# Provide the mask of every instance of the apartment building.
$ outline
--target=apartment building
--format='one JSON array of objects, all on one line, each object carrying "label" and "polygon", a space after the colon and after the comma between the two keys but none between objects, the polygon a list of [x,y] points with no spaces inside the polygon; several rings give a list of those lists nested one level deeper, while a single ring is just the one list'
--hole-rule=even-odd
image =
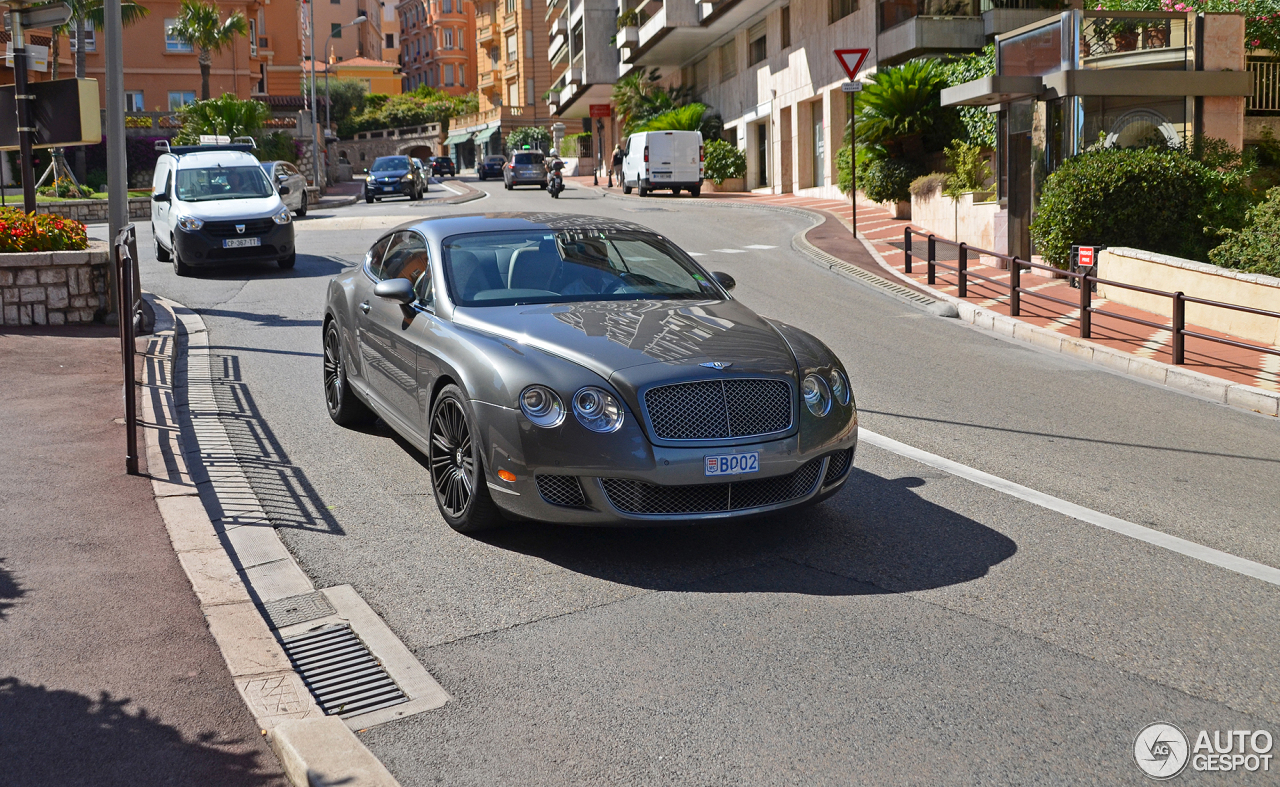
[{"label": "apartment building", "polygon": [[614,39],[619,8],[617,0],[547,0],[548,38],[548,57],[551,67],[552,93],[548,100],[552,113],[565,119],[588,118],[590,105],[610,104],[613,86],[619,75],[619,55]]},{"label": "apartment building", "polygon": [[461,95],[475,90],[477,53],[473,45],[475,32],[475,7],[470,0],[406,0],[397,6],[401,29],[401,57],[403,89],[407,92],[424,85],[442,90],[452,95]]},{"label": "apartment building", "polygon": [[[358,57],[380,60],[384,59],[382,52],[384,42],[382,30],[382,4],[377,0],[315,0],[314,6],[316,33],[316,57],[326,62],[334,63]],[[361,15],[367,20],[357,25],[346,26]]]},{"label": "apartment building", "polygon": [[381,60],[392,62],[399,64],[400,60],[400,18],[397,7],[396,0],[384,0],[380,3],[382,10],[382,27],[383,43]]},{"label": "apartment building", "polygon": [[474,40],[477,70],[476,84],[479,90],[479,113],[452,119],[446,144],[460,167],[472,167],[477,156],[503,152],[504,137],[511,129],[521,126],[547,126],[553,119],[543,97],[551,86],[550,67],[547,56],[547,23],[544,0],[479,0],[476,5]]}]

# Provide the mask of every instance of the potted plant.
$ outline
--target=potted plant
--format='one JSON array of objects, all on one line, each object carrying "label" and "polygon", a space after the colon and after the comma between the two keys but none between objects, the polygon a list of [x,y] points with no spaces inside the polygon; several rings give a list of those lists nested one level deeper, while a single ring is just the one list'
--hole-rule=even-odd
[{"label": "potted plant", "polygon": [[638,12],[634,9],[630,9],[619,14],[617,21],[617,30],[616,43],[619,48],[632,47],[638,45],[638,38],[640,21]]},{"label": "potted plant", "polygon": [[745,153],[733,145],[719,139],[708,139],[704,145],[705,160],[704,165],[705,176],[714,186],[711,190],[725,192],[738,192],[745,191],[745,177],[747,166]]}]

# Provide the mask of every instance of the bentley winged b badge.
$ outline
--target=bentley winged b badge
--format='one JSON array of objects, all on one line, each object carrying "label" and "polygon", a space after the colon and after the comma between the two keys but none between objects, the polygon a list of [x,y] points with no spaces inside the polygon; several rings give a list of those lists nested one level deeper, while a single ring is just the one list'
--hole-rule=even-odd
[{"label": "bentley winged b badge", "polygon": [[728,368],[734,364],[730,363],[724,363],[716,361],[701,363],[700,366],[708,368],[712,368],[718,370],[723,370]]}]

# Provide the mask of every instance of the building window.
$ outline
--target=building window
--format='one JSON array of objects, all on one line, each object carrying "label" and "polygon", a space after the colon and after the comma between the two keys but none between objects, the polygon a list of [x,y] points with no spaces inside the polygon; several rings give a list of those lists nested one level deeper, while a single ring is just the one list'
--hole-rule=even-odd
[{"label": "building window", "polygon": [[515,13],[516,9],[516,0],[506,0],[505,5],[505,9],[507,14]]},{"label": "building window", "polygon": [[169,91],[168,96],[168,105],[169,111],[175,111],[180,108],[195,101],[195,91]]},{"label": "building window", "polygon": [[534,54],[534,34],[532,30],[525,30],[525,50],[527,58],[532,58]]},{"label": "building window", "polygon": [[395,49],[394,37],[394,33],[386,33],[385,36],[385,47],[389,49]]},{"label": "building window", "polygon": [[165,48],[167,52],[189,53],[193,52],[193,48],[191,44],[180,39],[170,33],[169,31],[171,27],[177,24],[178,20],[175,18],[165,18],[164,23],[166,33],[165,42]]},{"label": "building window", "polygon": [[765,60],[767,55],[767,43],[766,26],[764,22],[760,22],[749,30],[748,38],[749,42],[749,52],[748,50],[749,64],[752,66]]},{"label": "building window", "polygon": [[331,32],[330,36],[333,38],[342,38],[342,23],[331,23]]},{"label": "building window", "polygon": [[453,49],[454,37],[454,31],[451,29],[444,29],[442,32],[442,48],[447,50],[449,49]]},{"label": "building window", "polygon": [[700,97],[707,89],[710,85],[710,62],[709,58],[703,58],[695,63],[693,67],[693,88],[695,97]]},{"label": "building window", "polygon": [[256,57],[258,53],[257,50],[257,24],[255,19],[248,19],[249,41],[250,57]]},{"label": "building window", "polygon": [[851,14],[857,10],[857,0],[829,0],[829,23],[832,23]]},{"label": "building window", "polygon": [[125,107],[127,112],[145,112],[144,96],[143,91],[125,91]]},{"label": "building window", "polygon": [[725,81],[737,75],[736,40],[731,39],[720,48],[720,57],[721,81]]},{"label": "building window", "polygon": [[446,14],[453,13],[453,0],[443,0],[442,5],[442,12]]},{"label": "building window", "polygon": [[330,0],[330,3],[335,5],[339,5],[341,2],[341,0]]},{"label": "building window", "polygon": [[517,36],[513,33],[507,37],[507,61],[515,61],[517,58]]},{"label": "building window", "polygon": [[[96,42],[92,20],[86,20],[84,33],[85,41],[85,52],[96,52]],[[75,53],[77,46],[77,40],[74,25],[71,24],[69,34],[70,50]]]},{"label": "building window", "polygon": [[523,0],[523,7],[526,9],[531,9],[532,7],[532,0]]},{"label": "building window", "polygon": [[533,79],[528,79],[526,86],[526,102],[528,106],[535,106],[535,84]]},{"label": "building window", "polygon": [[790,5],[782,7],[780,16],[781,28],[780,40],[781,49],[785,50],[791,46],[791,18]]},{"label": "building window", "polygon": [[518,87],[517,83],[514,82],[508,85],[508,106],[515,107],[519,107]]}]

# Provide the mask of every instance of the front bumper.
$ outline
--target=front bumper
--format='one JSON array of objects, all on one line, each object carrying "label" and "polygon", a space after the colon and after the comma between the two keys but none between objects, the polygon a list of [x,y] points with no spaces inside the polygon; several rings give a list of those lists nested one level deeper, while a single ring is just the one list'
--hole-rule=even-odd
[{"label": "front bumper", "polygon": [[[726,446],[672,448],[652,445],[634,423],[607,438],[615,442],[617,454],[603,455],[575,442],[573,436],[530,427],[515,410],[473,401],[479,434],[488,435],[485,464],[491,496],[498,507],[514,517],[565,524],[630,526],[665,525],[681,522],[743,518],[814,503],[838,492],[849,476],[857,441],[857,413],[852,411],[846,424],[816,445],[797,434],[756,443]],[[706,456],[759,451],[759,472],[735,476],[705,476]],[[515,482],[503,481],[496,476],[500,469],[515,475]]]},{"label": "front bumper", "polygon": [[379,183],[375,184],[365,183],[363,194],[366,197],[410,196],[413,190],[413,182],[398,181],[390,184],[385,184]]},{"label": "front bumper", "polygon": [[[295,247],[294,225],[292,221],[283,225],[273,223],[265,233],[247,233],[243,235],[225,236],[211,232],[211,221],[199,230],[191,231],[175,228],[174,245],[183,263],[194,266],[198,266],[275,261],[292,253]],[[258,237],[260,246],[225,248],[224,240],[243,238]]]}]

